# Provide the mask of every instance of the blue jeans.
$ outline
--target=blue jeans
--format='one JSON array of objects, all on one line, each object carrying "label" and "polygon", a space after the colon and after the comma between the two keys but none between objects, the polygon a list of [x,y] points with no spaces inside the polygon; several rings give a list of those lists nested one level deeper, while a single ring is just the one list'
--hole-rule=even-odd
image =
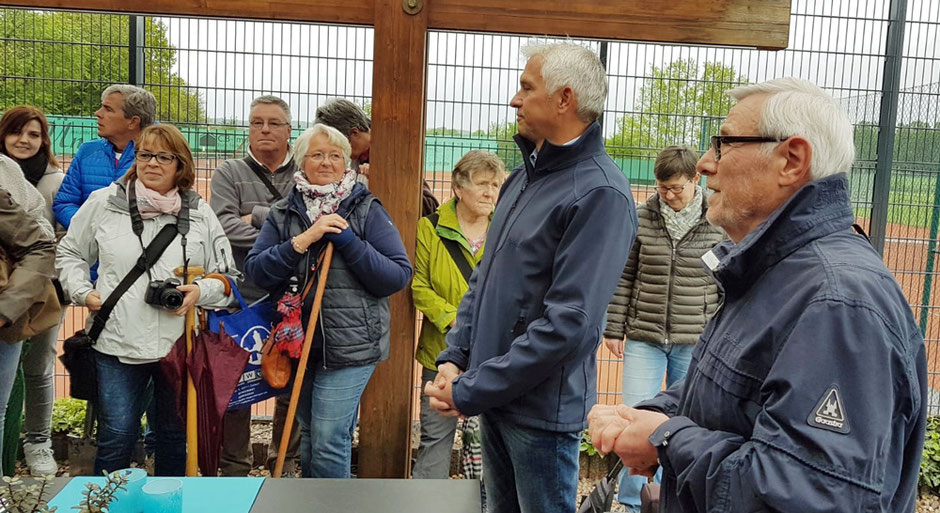
[{"label": "blue jeans", "polygon": [[350,478],[351,444],[358,417],[358,411],[361,395],[375,368],[374,364],[334,369],[325,369],[319,366],[308,367],[305,376],[299,401],[297,419],[301,429],[301,457],[302,477],[323,478]]},{"label": "blue jeans", "polygon": [[[19,365],[22,343],[8,344],[0,341],[0,454],[2,454],[3,444],[3,434],[5,423],[5,416],[10,395]],[[4,475],[2,465],[2,461],[0,461],[0,475]]]},{"label": "blue jeans", "polygon": [[185,474],[186,452],[186,438],[183,424],[176,411],[174,394],[157,363],[134,365],[122,363],[114,356],[96,353],[96,363],[99,401],[98,405],[98,448],[94,471],[98,476],[104,471],[113,471],[129,467],[140,433],[140,420],[147,398],[145,392],[151,379],[154,383],[153,402],[154,418],[148,417],[148,424],[156,436],[155,457],[155,476],[181,476]]},{"label": "blue jeans", "polygon": [[[667,388],[676,382],[685,378],[695,345],[655,344],[627,340],[624,349],[624,365],[622,381],[622,395],[624,404],[632,406],[642,401],[653,397],[662,390],[663,379],[665,375]],[[620,474],[617,501],[639,512],[640,504],[639,491],[648,479],[642,476],[629,476],[627,468]],[[655,482],[660,482],[661,471],[656,474]]]},{"label": "blue jeans", "polygon": [[581,432],[553,432],[520,426],[490,413],[480,415],[481,421],[483,468],[488,513],[549,513],[574,512],[576,507],[579,466],[578,458]]}]

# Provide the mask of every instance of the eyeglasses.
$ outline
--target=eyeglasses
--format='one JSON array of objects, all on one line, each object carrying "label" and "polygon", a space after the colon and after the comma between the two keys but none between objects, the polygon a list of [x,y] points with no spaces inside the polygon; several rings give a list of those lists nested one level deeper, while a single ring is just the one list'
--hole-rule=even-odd
[{"label": "eyeglasses", "polygon": [[314,162],[321,162],[328,157],[331,163],[338,163],[344,160],[344,158],[342,154],[336,152],[332,152],[328,154],[321,152],[314,152],[316,153],[304,155],[307,158]]},{"label": "eyeglasses", "polygon": [[135,157],[138,162],[144,163],[148,163],[154,158],[156,158],[157,162],[161,164],[170,164],[179,157],[170,153],[154,153],[146,151],[136,151]]},{"label": "eyeglasses", "polygon": [[721,146],[724,144],[747,143],[755,143],[782,142],[789,138],[779,138],[759,136],[736,136],[718,135],[716,136],[711,136],[711,147],[714,151],[716,163],[721,157]]},{"label": "eyeglasses", "polygon": [[285,127],[290,126],[290,123],[284,122],[274,121],[252,120],[249,124],[251,128],[256,129],[262,129],[266,124],[272,129],[276,129]]},{"label": "eyeglasses", "polygon": [[694,178],[690,178],[686,183],[680,186],[657,186],[656,190],[660,195],[664,195],[668,192],[670,192],[674,195],[680,195],[688,185],[693,182]]}]

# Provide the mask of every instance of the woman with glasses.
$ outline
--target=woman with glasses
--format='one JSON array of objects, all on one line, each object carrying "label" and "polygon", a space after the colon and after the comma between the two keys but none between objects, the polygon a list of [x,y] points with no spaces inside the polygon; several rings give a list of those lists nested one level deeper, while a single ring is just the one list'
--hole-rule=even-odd
[{"label": "woman with glasses", "polygon": [[[245,274],[259,286],[272,292],[272,297],[282,297],[294,277],[301,291],[309,282],[314,288],[319,277],[318,257],[330,241],[335,249],[327,280],[299,403],[297,419],[301,427],[301,464],[303,477],[350,478],[351,445],[361,395],[377,363],[388,358],[390,320],[388,296],[404,288],[411,277],[412,269],[398,231],[384,207],[364,185],[356,181],[356,172],[349,168],[351,147],[347,139],[336,129],[318,123],[301,134],[295,142],[295,159],[300,169],[294,176],[295,184],[289,195],[272,206],[259,235],[245,261]],[[306,330],[315,294],[309,293],[301,306],[303,326]]]},{"label": "woman with glasses", "polygon": [[[24,341],[22,359],[25,382],[24,452],[26,464],[33,476],[56,474],[58,466],[53,457],[50,435],[52,410],[55,397],[54,380],[56,345],[59,329],[57,325]],[[57,226],[51,205],[64,177],[63,172],[53,154],[48,122],[42,111],[32,106],[20,105],[8,109],[0,120],[0,152],[14,160],[19,168],[15,173],[20,173],[27,183],[42,196],[44,203],[42,211],[50,226]]]},{"label": "woman with glasses", "polygon": [[[157,364],[184,333],[184,315],[196,306],[218,308],[228,305],[221,280],[197,279],[193,284],[180,284],[174,270],[184,265],[202,267],[209,273],[237,274],[229,243],[212,209],[192,189],[195,179],[194,159],[180,130],[166,123],[145,128],[138,139],[135,160],[125,176],[107,187],[93,192],[72,219],[69,229],[57,248],[56,267],[66,293],[76,305],[86,306],[92,313],[87,326],[142,255],[144,248],[150,246],[168,224],[179,228],[163,252],[119,298],[94,345],[98,388],[98,427],[95,475],[128,467],[140,433],[140,417],[149,381],[153,380],[153,419],[148,415],[148,425],[155,433],[155,475],[184,475],[187,437],[177,411],[175,394]],[[98,281],[91,282],[89,268],[98,260]]]},{"label": "woman with glasses", "polygon": [[[623,404],[632,405],[652,397],[662,389],[664,376],[667,387],[684,378],[690,362],[692,351],[707,321],[717,308],[720,300],[717,286],[700,261],[701,256],[726,237],[722,230],[709,224],[706,218],[707,204],[696,167],[698,158],[695,151],[686,147],[670,146],[659,154],[654,165],[657,192],[637,208],[639,223],[637,236],[618,286],[608,308],[608,322],[604,334],[604,343],[613,354],[623,359]],[[640,511],[640,489],[647,479],[641,476],[629,476],[626,468],[621,474],[617,499],[631,511]]]}]

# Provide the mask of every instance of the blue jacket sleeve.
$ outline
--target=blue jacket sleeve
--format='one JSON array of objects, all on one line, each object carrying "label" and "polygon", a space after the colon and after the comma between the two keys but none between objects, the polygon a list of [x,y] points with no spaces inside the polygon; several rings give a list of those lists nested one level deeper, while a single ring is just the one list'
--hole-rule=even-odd
[{"label": "blue jacket sleeve", "polygon": [[[552,279],[543,301],[543,314],[529,323],[525,332],[513,340],[508,352],[483,362],[477,367],[466,372],[455,380],[453,388],[454,403],[464,415],[474,415],[488,409],[505,405],[533,388],[568,363],[590,357],[600,343],[602,323],[610,300],[622,272],[636,232],[636,216],[628,197],[612,187],[601,187],[590,191],[572,205],[566,213],[566,226],[553,256]],[[615,213],[630,213],[626,217]],[[602,260],[596,255],[606,255]]]},{"label": "blue jacket sleeve", "polygon": [[367,217],[364,238],[357,237],[349,227],[340,234],[329,234],[323,238],[333,242],[335,248],[342,256],[365,290],[378,297],[385,297],[403,289],[411,278],[412,268],[398,231],[384,207],[377,201],[372,203]]},{"label": "blue jacket sleeve", "polygon": [[296,266],[304,256],[293,249],[290,238],[281,241],[279,230],[269,215],[244,262],[245,274],[258,286],[267,290],[276,290],[286,287],[291,276],[295,274]]},{"label": "blue jacket sleeve", "polygon": [[472,323],[476,285],[479,276],[478,267],[475,267],[470,279],[468,291],[459,302],[455,325],[446,335],[447,346],[438,356],[435,363],[439,365],[450,361],[462,370],[466,370],[469,364],[470,347],[471,343]]},{"label": "blue jacket sleeve", "polygon": [[82,203],[81,190],[81,173],[82,175],[81,163],[84,157],[84,153],[81,146],[73,158],[68,170],[53,201],[53,211],[57,222],[67,229],[70,225],[72,218],[78,210]]},{"label": "blue jacket sleeve", "polygon": [[[781,348],[761,387],[761,396],[767,399],[754,407],[760,409],[751,433],[745,435],[700,427],[688,417],[673,417],[655,431],[649,441],[657,447],[663,470],[677,480],[677,498],[687,510],[715,512],[790,511],[811,512],[834,511],[914,511],[914,502],[899,504],[888,503],[895,497],[915,497],[920,456],[907,453],[917,432],[923,399],[918,376],[927,374],[923,343],[915,329],[910,330],[909,340],[900,340],[898,330],[887,327],[877,309],[824,300],[809,304]],[[845,423],[844,432],[823,428],[814,417],[831,387],[837,387]]]}]

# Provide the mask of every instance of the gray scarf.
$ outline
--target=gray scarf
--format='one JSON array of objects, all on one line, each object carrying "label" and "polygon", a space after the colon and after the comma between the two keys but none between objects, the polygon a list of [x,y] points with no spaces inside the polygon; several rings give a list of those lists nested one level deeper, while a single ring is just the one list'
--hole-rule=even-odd
[{"label": "gray scarf", "polygon": [[678,242],[699,222],[702,212],[703,192],[700,186],[695,186],[695,193],[692,200],[680,211],[675,211],[660,197],[660,209],[667,231],[674,242]]}]

